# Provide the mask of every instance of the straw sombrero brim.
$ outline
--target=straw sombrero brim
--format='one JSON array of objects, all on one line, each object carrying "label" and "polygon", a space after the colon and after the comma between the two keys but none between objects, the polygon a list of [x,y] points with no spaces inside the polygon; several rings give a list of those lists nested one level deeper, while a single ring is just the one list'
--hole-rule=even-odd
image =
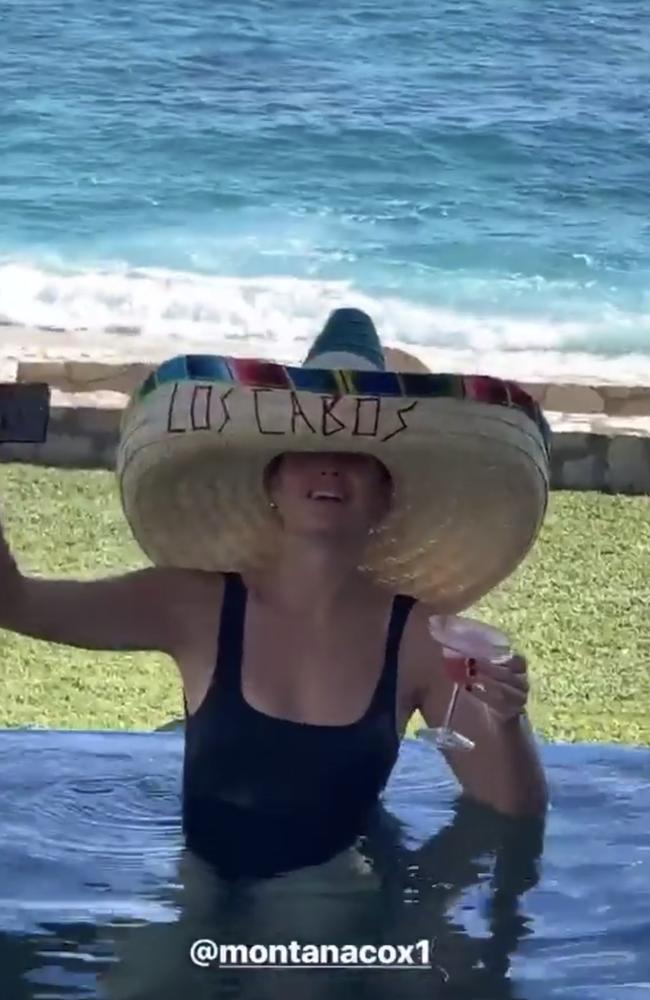
[{"label": "straw sombrero brim", "polygon": [[464,610],[510,575],[533,546],[545,513],[549,486],[549,429],[536,402],[514,384],[491,378],[381,371],[347,371],[283,366],[262,361],[191,355],[172,359],[150,374],[125,410],[116,463],[123,507],[135,538],[153,563],[218,571],[243,571],[266,564],[278,550],[282,528],[264,490],[263,471],[273,456],[288,451],[357,451],[374,455],[389,469],[394,485],[393,508],[380,530],[369,538],[364,568],[393,591],[411,594],[450,614]]}]

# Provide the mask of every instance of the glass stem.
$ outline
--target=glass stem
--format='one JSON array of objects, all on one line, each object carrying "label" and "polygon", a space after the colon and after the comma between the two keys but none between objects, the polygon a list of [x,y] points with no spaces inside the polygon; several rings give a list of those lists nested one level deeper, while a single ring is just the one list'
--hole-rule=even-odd
[{"label": "glass stem", "polygon": [[460,686],[457,682],[454,687],[445,718],[442,725],[442,729],[449,729],[451,722],[454,713],[460,690]]}]

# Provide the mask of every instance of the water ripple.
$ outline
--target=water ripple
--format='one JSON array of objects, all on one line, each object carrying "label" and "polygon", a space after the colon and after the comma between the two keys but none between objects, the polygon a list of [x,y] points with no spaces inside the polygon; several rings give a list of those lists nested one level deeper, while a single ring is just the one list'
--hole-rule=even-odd
[{"label": "water ripple", "polygon": [[[91,970],[117,964],[112,943],[134,935],[132,952],[141,930],[163,962],[177,961],[183,983],[187,976],[186,938],[213,934],[255,936],[279,920],[289,937],[310,927],[315,934],[345,932],[345,921],[368,905],[362,932],[370,935],[377,919],[394,921],[389,934],[419,937],[441,928],[440,959],[466,1000],[483,994],[471,977],[482,966],[493,969],[511,961],[513,979],[528,1000],[575,996],[598,1000],[635,995],[650,978],[650,960],[647,955],[650,854],[646,822],[650,805],[650,751],[620,747],[541,745],[553,797],[542,857],[530,854],[524,838],[507,845],[509,824],[501,828],[485,815],[469,814],[459,826],[457,788],[440,754],[419,740],[406,742],[384,796],[389,840],[371,838],[369,852],[386,880],[388,910],[378,907],[373,888],[336,868],[225,896],[181,848],[179,789],[183,734],[76,733],[0,731],[0,772],[3,777],[3,813],[0,825],[0,930],[18,947],[28,940],[35,953],[28,979],[66,1000],[74,996],[82,966],[87,996],[95,996]],[[161,969],[159,980],[143,997],[175,1000],[179,980]]]}]

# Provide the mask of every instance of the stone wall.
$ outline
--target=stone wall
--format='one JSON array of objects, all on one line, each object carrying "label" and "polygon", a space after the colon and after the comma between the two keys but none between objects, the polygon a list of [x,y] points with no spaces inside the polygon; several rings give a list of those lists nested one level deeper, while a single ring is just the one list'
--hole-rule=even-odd
[{"label": "stone wall", "polygon": [[[556,489],[589,490],[633,494],[650,494],[650,386],[581,385],[567,384],[525,383],[526,387],[543,405],[553,431],[552,486]],[[0,361],[0,381],[46,382],[52,389],[51,412],[47,440],[42,444],[0,444],[0,461],[19,461],[65,467],[90,468],[113,468],[121,413],[129,395],[153,366],[143,363],[125,364],[89,361],[34,361],[9,363]]]}]

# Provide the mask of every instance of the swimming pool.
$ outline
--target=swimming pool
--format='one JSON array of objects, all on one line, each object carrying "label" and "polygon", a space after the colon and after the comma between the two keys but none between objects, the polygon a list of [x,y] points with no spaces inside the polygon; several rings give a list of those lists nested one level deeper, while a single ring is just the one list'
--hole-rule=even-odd
[{"label": "swimming pool", "polygon": [[[544,744],[553,804],[543,832],[536,823],[498,820],[486,810],[458,802],[455,785],[434,748],[418,741],[406,741],[385,797],[385,815],[360,855],[343,857],[321,867],[262,882],[221,883],[183,848],[180,820],[181,733],[64,732],[34,729],[0,731],[0,996],[5,1000],[69,1000],[82,997],[139,1000],[289,997],[452,997],[461,1000],[641,1000],[650,988],[650,750],[615,746]],[[431,943],[432,968],[243,969],[194,966],[189,957],[191,942],[205,938],[221,943],[264,944],[298,942],[339,945]]]}]

